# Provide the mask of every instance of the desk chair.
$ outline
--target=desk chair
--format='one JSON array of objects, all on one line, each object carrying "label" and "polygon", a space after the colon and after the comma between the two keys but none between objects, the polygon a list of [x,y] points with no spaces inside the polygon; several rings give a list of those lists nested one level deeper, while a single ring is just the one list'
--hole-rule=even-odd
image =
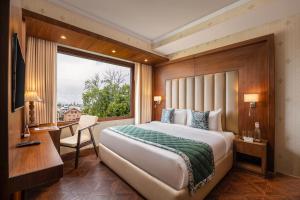
[{"label": "desk chair", "polygon": [[[63,126],[59,127],[60,129],[61,130],[65,128],[69,128],[71,132],[72,136],[64,138],[60,140],[60,146],[62,146],[76,149],[75,168],[75,170],[78,166],[78,161],[79,157],[80,149],[81,148],[88,145],[92,143],[94,147],[95,152],[98,158],[98,153],[95,142],[92,130],[97,124],[98,117],[94,116],[86,115],[82,115],[80,118],[79,122],[70,124]],[[75,125],[78,124],[78,126],[75,132],[73,130],[73,125]]]}]

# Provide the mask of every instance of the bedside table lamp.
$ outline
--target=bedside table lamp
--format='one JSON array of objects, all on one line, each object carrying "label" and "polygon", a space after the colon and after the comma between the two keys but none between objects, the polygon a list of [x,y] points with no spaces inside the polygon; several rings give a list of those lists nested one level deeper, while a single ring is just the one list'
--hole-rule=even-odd
[{"label": "bedside table lamp", "polygon": [[251,109],[254,109],[256,106],[256,101],[257,103],[259,99],[258,94],[244,94],[244,102],[249,102],[249,116],[251,116]]},{"label": "bedside table lamp", "polygon": [[157,105],[160,104],[161,100],[161,96],[154,96],[154,107],[156,108]]},{"label": "bedside table lamp", "polygon": [[34,106],[34,102],[40,102],[42,101],[40,97],[38,96],[36,91],[30,90],[31,91],[26,91],[25,94],[25,101],[28,102],[29,102],[29,124],[27,125],[32,126],[36,125],[35,122]]}]

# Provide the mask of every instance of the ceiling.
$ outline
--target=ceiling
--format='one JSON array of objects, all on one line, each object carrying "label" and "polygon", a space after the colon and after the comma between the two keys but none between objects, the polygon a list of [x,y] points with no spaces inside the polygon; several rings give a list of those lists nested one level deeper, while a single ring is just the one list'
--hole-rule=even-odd
[{"label": "ceiling", "polygon": [[86,1],[78,0],[49,0],[67,9],[113,26],[123,31],[151,41],[156,40],[165,36],[169,33],[174,31],[194,21],[199,19],[238,1],[239,0],[108,0],[84,0]]}]

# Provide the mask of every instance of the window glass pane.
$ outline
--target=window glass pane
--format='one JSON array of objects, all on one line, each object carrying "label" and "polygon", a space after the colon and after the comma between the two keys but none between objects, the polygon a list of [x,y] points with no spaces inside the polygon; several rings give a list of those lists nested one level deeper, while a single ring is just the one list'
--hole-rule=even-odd
[{"label": "window glass pane", "polygon": [[81,114],[86,114],[95,115],[101,118],[107,117],[126,116],[130,116],[131,78],[131,68],[120,66],[83,58],[64,54],[58,52],[57,61],[57,112],[58,121],[71,121],[78,120]]}]

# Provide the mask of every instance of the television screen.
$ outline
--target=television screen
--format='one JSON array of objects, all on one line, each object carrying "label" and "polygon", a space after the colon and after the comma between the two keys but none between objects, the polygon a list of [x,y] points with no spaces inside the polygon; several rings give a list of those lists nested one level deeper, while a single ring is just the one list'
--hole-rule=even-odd
[{"label": "television screen", "polygon": [[15,110],[24,106],[25,85],[25,63],[22,54],[17,34],[14,34],[13,39],[13,52],[12,57],[13,55],[12,70],[12,111],[16,111]]}]

